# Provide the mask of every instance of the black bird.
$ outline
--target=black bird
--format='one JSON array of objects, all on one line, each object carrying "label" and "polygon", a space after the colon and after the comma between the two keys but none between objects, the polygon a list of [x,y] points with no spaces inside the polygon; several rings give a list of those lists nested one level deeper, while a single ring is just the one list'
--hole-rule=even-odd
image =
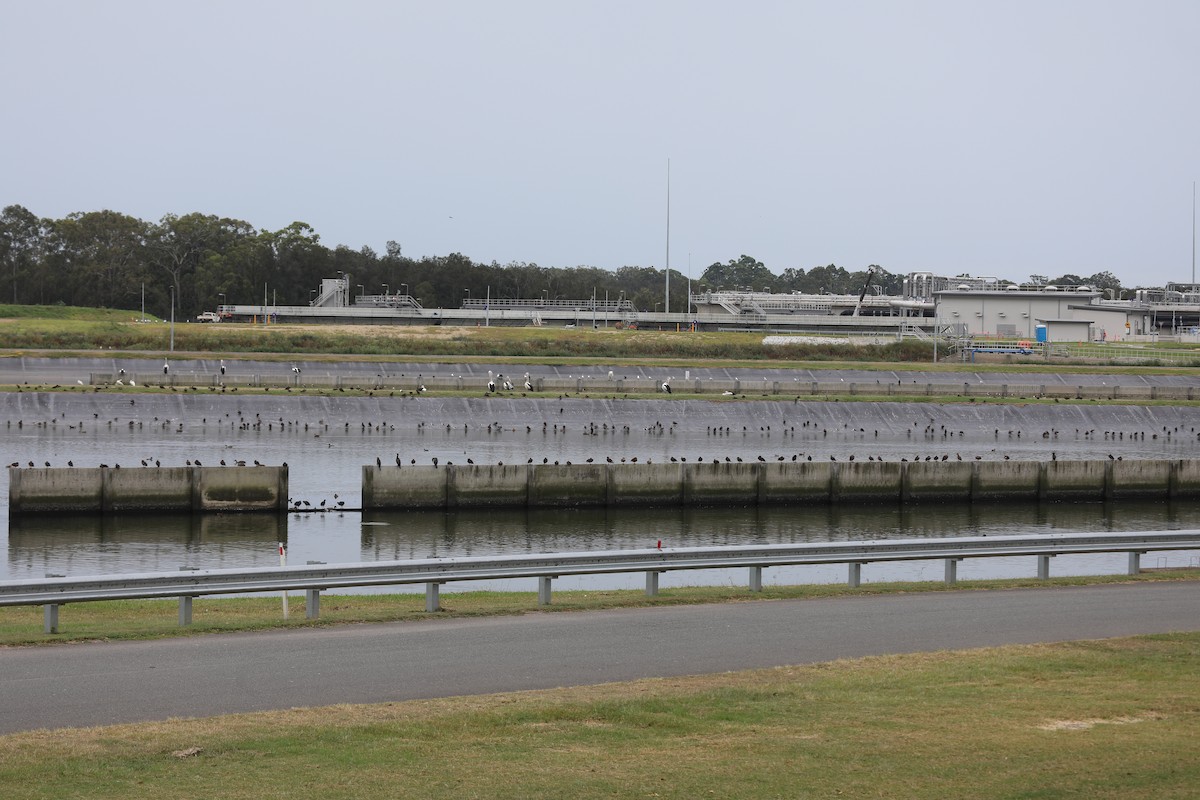
[{"label": "black bird", "polygon": [[376,459],[377,468],[382,466],[381,460],[378,456]]},{"label": "black bird", "polygon": [[401,467],[401,459],[397,452],[395,456],[395,462],[397,467]]}]

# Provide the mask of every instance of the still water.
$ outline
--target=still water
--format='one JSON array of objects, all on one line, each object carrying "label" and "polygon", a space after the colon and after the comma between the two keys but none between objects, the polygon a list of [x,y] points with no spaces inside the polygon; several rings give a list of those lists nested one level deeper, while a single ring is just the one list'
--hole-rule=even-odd
[{"label": "still water", "polygon": [[[48,573],[72,576],[278,565],[277,542],[287,542],[289,564],[317,561],[332,563],[641,548],[674,547],[1042,533],[1184,529],[1200,525],[1200,503],[1124,502],[1107,503],[1003,504],[906,507],[806,508],[780,507],[372,513],[338,512],[279,515],[257,514],[195,516],[39,517],[10,521],[5,578],[40,578]],[[960,579],[1029,576],[1036,572],[1033,557],[965,560],[959,567]],[[868,564],[863,571],[863,581],[940,580],[942,563],[930,562]],[[1125,556],[1097,554],[1055,558],[1051,571],[1057,575],[1121,572]],[[807,566],[769,569],[763,575],[767,583],[825,583],[845,580],[844,566]],[[744,584],[742,571],[700,571],[664,574],[663,585]],[[564,578],[555,584],[561,588],[633,588],[641,586],[641,574]],[[1143,566],[1181,566],[1198,562],[1196,553],[1147,554]],[[532,579],[450,585],[445,590],[486,588],[531,591]]]},{"label": "still water", "polygon": [[[362,465],[380,460],[429,465],[431,460],[517,463],[595,458],[686,459],[884,458],[1019,459],[1078,458],[1194,458],[1200,450],[1200,412],[1183,407],[1051,406],[1031,407],[869,403],[731,403],[511,398],[360,398],[23,392],[0,395],[0,462],[90,466],[106,463],[134,469],[241,460],[289,464],[290,492],[296,500],[359,507]],[[1193,528],[1200,524],[1200,503],[1006,504],[991,506],[636,509],[369,514],[347,511],[276,516],[8,518],[8,480],[0,483],[0,579],[278,565],[277,542],[287,542],[290,564],[643,548],[766,543]],[[978,559],[960,564],[961,578],[1034,575],[1033,559]],[[941,579],[941,562],[868,565],[862,580]],[[831,582],[845,580],[844,566],[767,569],[766,583]],[[1099,555],[1055,558],[1053,574],[1121,572],[1124,557]],[[745,582],[741,574],[682,572],[663,575],[663,585]],[[641,575],[564,578],[555,586],[640,587]],[[1197,559],[1195,553],[1145,556],[1144,566],[1184,565]],[[532,581],[490,582],[486,588],[530,589]]]}]

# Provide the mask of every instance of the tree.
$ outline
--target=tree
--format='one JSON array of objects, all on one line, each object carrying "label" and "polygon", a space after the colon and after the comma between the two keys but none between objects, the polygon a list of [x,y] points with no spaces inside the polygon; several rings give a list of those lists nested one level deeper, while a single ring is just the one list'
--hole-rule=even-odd
[{"label": "tree", "polygon": [[73,213],[53,225],[54,253],[61,270],[59,288],[61,300],[72,305],[97,305],[103,307],[130,307],[140,295],[141,287],[147,278],[147,251],[146,242],[148,227],[143,221],[114,211],[104,210],[99,212]]},{"label": "tree", "polygon": [[12,303],[31,302],[32,287],[26,286],[22,291],[22,282],[27,282],[45,271],[39,269],[46,255],[47,223],[38,218],[27,209],[19,205],[11,205],[0,211],[0,263],[6,276],[12,276]]},{"label": "tree", "polygon": [[727,264],[714,263],[705,270],[700,279],[710,286],[718,289],[731,290],[773,291],[777,287],[778,279],[764,264],[750,256],[743,254],[739,259],[731,260]]}]

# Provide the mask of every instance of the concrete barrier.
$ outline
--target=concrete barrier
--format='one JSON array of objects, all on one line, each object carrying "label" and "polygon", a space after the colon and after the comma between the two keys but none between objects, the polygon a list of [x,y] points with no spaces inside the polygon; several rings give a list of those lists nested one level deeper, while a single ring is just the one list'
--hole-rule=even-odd
[{"label": "concrete barrier", "polygon": [[286,466],[258,467],[96,468],[9,468],[10,489],[9,516],[45,513],[101,513],[105,514],[179,512],[197,513],[267,511],[282,512],[287,510],[288,471]]},{"label": "concrete barrier", "polygon": [[447,483],[448,469],[433,467],[412,467],[403,469],[397,466],[383,466],[367,465],[362,468],[362,501],[364,509],[397,508],[420,509],[441,509],[447,507]]},{"label": "concrete barrier", "polygon": [[1111,499],[1162,496],[1164,486],[1171,487],[1172,462],[1158,461],[1123,460],[1110,462],[1108,466],[1110,471],[1106,496]]},{"label": "concrete barrier", "polygon": [[529,497],[530,467],[526,465],[469,465],[447,467],[447,480],[446,493],[448,507],[483,507],[528,506]]},{"label": "concrete barrier", "polygon": [[608,471],[605,464],[584,464],[580,465],[541,465],[529,469],[528,482],[528,506],[535,507],[607,506],[608,502]]},{"label": "concrete barrier", "polygon": [[1200,497],[1200,460],[1188,459],[1174,462],[1171,465],[1170,497],[1191,498]]},{"label": "concrete barrier", "polygon": [[982,462],[975,462],[974,486],[972,492],[972,500],[1036,499],[1041,495],[1041,464],[1036,462],[1001,461],[997,462]]},{"label": "concrete barrier", "polygon": [[639,464],[607,465],[609,505],[680,505],[683,501],[683,477],[682,464],[665,463],[661,464]]},{"label": "concrete barrier", "polygon": [[759,462],[751,463],[728,462],[710,463],[686,463],[681,468],[683,484],[683,504],[712,505],[753,505],[759,503],[760,466]]},{"label": "concrete barrier", "polygon": [[831,502],[891,501],[896,502],[901,498],[902,474],[905,463],[899,462],[839,462],[834,465],[831,487]]},{"label": "concrete barrier", "polygon": [[903,499],[914,502],[946,501],[967,502],[971,501],[974,485],[975,463],[968,461],[931,462],[908,462],[904,464],[902,493]]},{"label": "concrete barrier", "polygon": [[765,504],[798,505],[809,505],[826,504],[830,502],[833,463],[828,462],[769,462],[761,467],[761,478],[760,501]]},{"label": "concrete barrier", "polygon": [[1130,497],[1200,497],[1200,460],[1179,461],[1084,461],[822,462],[708,462],[644,464],[520,465],[468,465],[404,467],[363,466],[363,506],[364,510],[478,507],[523,507],[715,505],[962,502],[1008,500],[1076,500]]},{"label": "concrete barrier", "polygon": [[1108,463],[1100,461],[1051,461],[1040,464],[1043,469],[1041,497],[1050,500],[1078,500],[1101,499],[1105,496],[1108,485]]}]

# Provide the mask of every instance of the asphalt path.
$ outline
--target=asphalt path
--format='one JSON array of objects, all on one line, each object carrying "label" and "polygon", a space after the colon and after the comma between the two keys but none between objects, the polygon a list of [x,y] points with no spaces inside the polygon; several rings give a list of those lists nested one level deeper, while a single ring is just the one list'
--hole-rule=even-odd
[{"label": "asphalt path", "polygon": [[[569,613],[532,613],[524,616],[348,626],[132,642],[0,649],[0,734],[44,728],[91,726],[344,703],[370,703],[536,689],[822,662],[873,655],[1099,638],[1200,629],[1200,583],[1186,582],[979,592],[948,592]],[[70,627],[70,606],[62,611],[62,625]]]}]

